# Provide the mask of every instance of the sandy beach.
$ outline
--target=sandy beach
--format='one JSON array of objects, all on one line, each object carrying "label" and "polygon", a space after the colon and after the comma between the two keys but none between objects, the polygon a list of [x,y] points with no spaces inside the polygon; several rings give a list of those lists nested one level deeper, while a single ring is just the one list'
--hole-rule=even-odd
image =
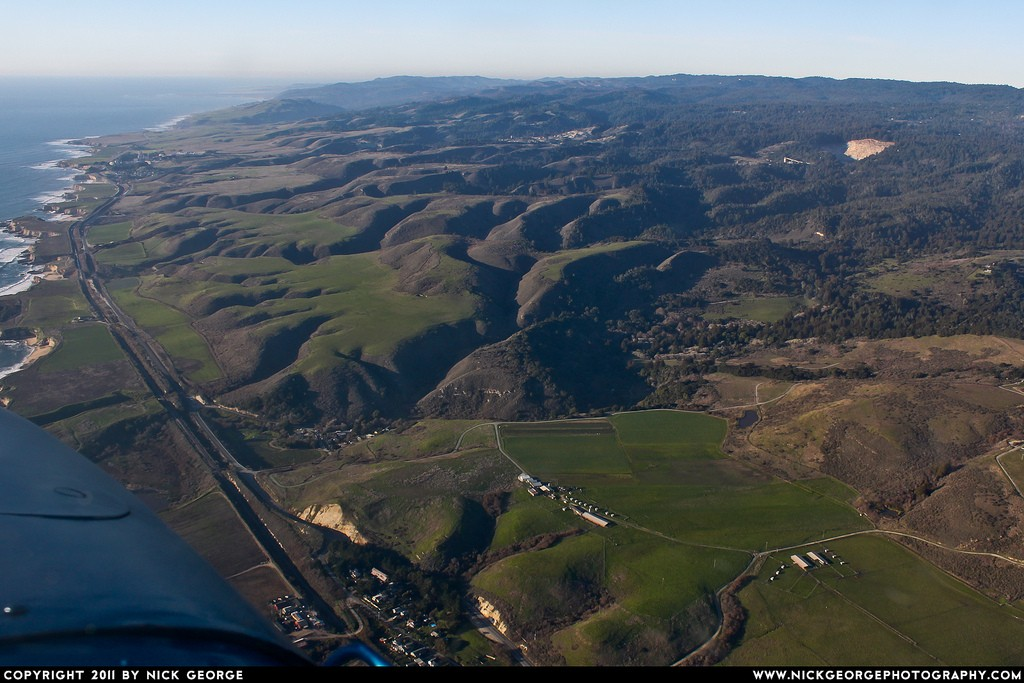
[{"label": "sandy beach", "polygon": [[24,344],[31,348],[30,353],[16,365],[5,368],[0,368],[0,378],[3,378],[22,370],[52,352],[56,347],[56,343],[54,339],[48,337],[41,339],[33,337],[22,341]]},{"label": "sandy beach", "polygon": [[49,354],[55,349],[56,344],[52,338],[45,338],[32,344],[32,350],[28,357],[22,362],[22,369],[28,366]]}]

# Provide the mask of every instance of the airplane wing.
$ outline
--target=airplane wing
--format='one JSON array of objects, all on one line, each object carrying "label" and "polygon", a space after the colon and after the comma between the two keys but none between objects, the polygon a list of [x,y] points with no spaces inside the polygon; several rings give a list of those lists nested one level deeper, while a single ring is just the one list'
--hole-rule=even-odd
[{"label": "airplane wing", "polygon": [[242,599],[214,570],[135,497],[91,462],[25,419],[0,408],[0,666],[50,665],[180,666],[301,665],[311,664],[262,615]]}]

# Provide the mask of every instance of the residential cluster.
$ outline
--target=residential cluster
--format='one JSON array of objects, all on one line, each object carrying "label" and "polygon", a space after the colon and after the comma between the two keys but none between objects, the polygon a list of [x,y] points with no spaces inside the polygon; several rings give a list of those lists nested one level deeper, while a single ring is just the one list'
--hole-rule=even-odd
[{"label": "residential cluster", "polygon": [[[393,580],[388,574],[377,568],[371,568],[370,575],[380,584],[379,590],[371,595],[362,594],[362,602],[375,611],[380,620],[385,623],[391,635],[380,639],[381,644],[395,654],[407,656],[407,665],[428,667],[451,666],[452,662],[422,641],[426,637],[437,639],[445,637],[436,624],[429,617],[412,614],[411,588]],[[357,568],[349,569],[350,589],[359,594],[358,585],[363,577],[363,572]]]},{"label": "residential cluster", "polygon": [[[584,129],[574,129],[554,134],[517,137],[511,136],[502,140],[503,142],[520,143],[559,143],[569,141],[573,142],[590,141],[597,127],[594,125]],[[593,141],[598,142],[607,140],[615,136],[610,136]]]},{"label": "residential cluster", "polygon": [[449,666],[453,664],[430,648],[406,636],[399,636],[392,638],[381,638],[381,643],[396,655],[404,655],[408,657],[411,665],[430,667]]},{"label": "residential cluster", "polygon": [[348,445],[371,439],[376,436],[391,431],[390,427],[357,435],[353,429],[322,429],[314,427],[299,427],[292,431],[292,436],[305,440],[313,447],[328,450],[336,450]]},{"label": "residential cluster", "polygon": [[316,611],[304,604],[300,598],[290,595],[286,595],[273,599],[270,604],[274,614],[276,623],[284,630],[288,632],[322,629],[325,625]]}]

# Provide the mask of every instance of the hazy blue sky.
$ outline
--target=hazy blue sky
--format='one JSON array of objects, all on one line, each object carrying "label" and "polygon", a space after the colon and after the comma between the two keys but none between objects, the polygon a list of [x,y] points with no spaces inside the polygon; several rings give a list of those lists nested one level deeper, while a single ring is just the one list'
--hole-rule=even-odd
[{"label": "hazy blue sky", "polygon": [[1024,1],[875,0],[835,1],[773,0],[651,0],[508,0],[504,1],[296,0],[287,3],[256,0],[0,0],[0,75],[244,76],[314,82],[363,80],[388,75],[478,75],[506,77],[651,75],[676,73],[893,78],[919,81],[942,80],[1024,86],[1024,55],[1019,34],[1024,23]]}]

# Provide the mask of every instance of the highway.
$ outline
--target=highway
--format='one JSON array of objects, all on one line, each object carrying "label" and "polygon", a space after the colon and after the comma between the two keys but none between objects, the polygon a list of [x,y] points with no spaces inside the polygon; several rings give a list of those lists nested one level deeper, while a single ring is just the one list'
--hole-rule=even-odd
[{"label": "highway", "polygon": [[120,310],[108,293],[96,270],[86,239],[86,229],[109,210],[125,194],[125,187],[119,183],[117,193],[80,220],[73,222],[68,229],[72,254],[82,292],[98,319],[107,325],[113,337],[148,388],[211,473],[218,486],[265,553],[308,604],[319,612],[326,623],[339,632],[347,632],[347,624],[309,582],[249,500],[271,501],[249,470],[241,465],[215,434],[193,403],[189,384],[178,372],[164,349]]}]

